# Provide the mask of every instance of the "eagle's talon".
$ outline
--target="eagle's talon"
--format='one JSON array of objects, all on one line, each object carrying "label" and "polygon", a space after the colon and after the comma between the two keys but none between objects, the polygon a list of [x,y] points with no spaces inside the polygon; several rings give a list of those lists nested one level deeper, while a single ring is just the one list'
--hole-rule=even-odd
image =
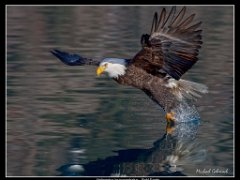
[{"label": "eagle's talon", "polygon": [[166,130],[167,135],[168,134],[172,134],[175,129],[175,126],[176,120],[174,116],[176,113],[174,112],[169,112],[171,113],[167,113],[166,116],[167,123]]},{"label": "eagle's talon", "polygon": [[173,133],[175,129],[175,125],[171,125],[167,124],[166,129],[166,134],[168,135]]},{"label": "eagle's talon", "polygon": [[175,117],[173,116],[177,113],[173,112],[169,112],[171,113],[166,113],[166,117],[167,123],[171,123],[176,121]]}]

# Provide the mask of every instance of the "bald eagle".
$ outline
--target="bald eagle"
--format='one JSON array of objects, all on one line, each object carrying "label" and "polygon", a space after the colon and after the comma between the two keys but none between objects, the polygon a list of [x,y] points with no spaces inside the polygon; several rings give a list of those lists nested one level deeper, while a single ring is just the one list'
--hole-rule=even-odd
[{"label": "bald eagle", "polygon": [[105,72],[112,78],[120,84],[134,87],[142,90],[155,102],[165,110],[166,114],[166,118],[168,121],[175,120],[174,115],[175,113],[173,109],[184,103],[194,100],[201,96],[199,95],[207,92],[207,87],[202,84],[180,79],[182,75],[192,67],[198,60],[198,54],[202,44],[201,37],[202,30],[199,28],[202,22],[193,22],[195,14],[185,17],[186,11],[186,7],[183,7],[177,14],[176,10],[175,6],[171,8],[169,14],[164,7],[162,10],[159,17],[155,11],[151,28],[150,34],[143,34],[141,37],[141,42],[142,48],[134,57],[129,59],[115,58],[106,58],[101,61],[98,61],[90,58],[86,58],[76,54],[71,54],[57,50],[52,50],[51,52],[64,63],[71,66],[93,65],[98,66],[96,72],[98,76]]}]

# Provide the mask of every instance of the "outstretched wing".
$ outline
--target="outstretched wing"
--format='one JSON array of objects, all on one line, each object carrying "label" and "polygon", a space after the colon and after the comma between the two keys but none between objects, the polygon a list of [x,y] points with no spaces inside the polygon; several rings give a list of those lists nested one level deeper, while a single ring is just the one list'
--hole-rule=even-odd
[{"label": "outstretched wing", "polygon": [[71,54],[57,50],[52,50],[51,53],[61,60],[64,64],[72,66],[90,65],[94,65],[98,66],[99,65],[99,61],[96,61],[92,59],[82,57],[79,55],[75,54]]},{"label": "outstretched wing", "polygon": [[[201,32],[203,31],[198,29],[202,22],[198,22],[194,24],[192,23],[194,18],[195,14],[193,14],[187,17],[184,17],[186,12],[186,7],[183,7],[180,12],[176,16],[176,7],[173,7],[167,16],[165,7],[162,11],[160,15],[158,21],[158,16],[155,12],[150,35],[146,34],[142,36],[141,42],[144,49],[151,49],[147,52],[151,52],[150,58],[146,58],[151,68],[155,68],[154,72],[158,71],[165,72],[178,81],[182,75],[196,63],[198,59],[197,56],[202,43],[201,38]],[[137,59],[134,61],[137,63]]]}]

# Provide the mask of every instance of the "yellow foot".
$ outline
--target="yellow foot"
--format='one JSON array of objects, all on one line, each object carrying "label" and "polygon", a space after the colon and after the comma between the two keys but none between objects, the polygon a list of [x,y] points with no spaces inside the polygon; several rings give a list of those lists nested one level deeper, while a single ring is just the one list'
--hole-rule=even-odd
[{"label": "yellow foot", "polygon": [[175,121],[176,121],[174,117],[175,113],[176,112],[169,112],[171,113],[167,113],[166,116],[167,123],[166,130],[167,135],[168,134],[172,134],[175,129]]},{"label": "yellow foot", "polygon": [[173,120],[171,123],[167,123],[166,130],[166,134],[172,134],[174,132],[175,128],[175,123]]},{"label": "yellow foot", "polygon": [[169,112],[171,113],[166,113],[166,119],[168,123],[176,122],[175,121],[174,115],[177,113],[173,112]]}]

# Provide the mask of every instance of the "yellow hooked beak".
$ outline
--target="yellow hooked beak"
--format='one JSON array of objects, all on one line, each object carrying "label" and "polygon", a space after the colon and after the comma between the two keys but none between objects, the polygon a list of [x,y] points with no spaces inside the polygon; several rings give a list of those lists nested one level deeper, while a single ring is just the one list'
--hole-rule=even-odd
[{"label": "yellow hooked beak", "polygon": [[99,76],[105,71],[106,67],[107,66],[99,66],[96,71],[97,76]]}]

